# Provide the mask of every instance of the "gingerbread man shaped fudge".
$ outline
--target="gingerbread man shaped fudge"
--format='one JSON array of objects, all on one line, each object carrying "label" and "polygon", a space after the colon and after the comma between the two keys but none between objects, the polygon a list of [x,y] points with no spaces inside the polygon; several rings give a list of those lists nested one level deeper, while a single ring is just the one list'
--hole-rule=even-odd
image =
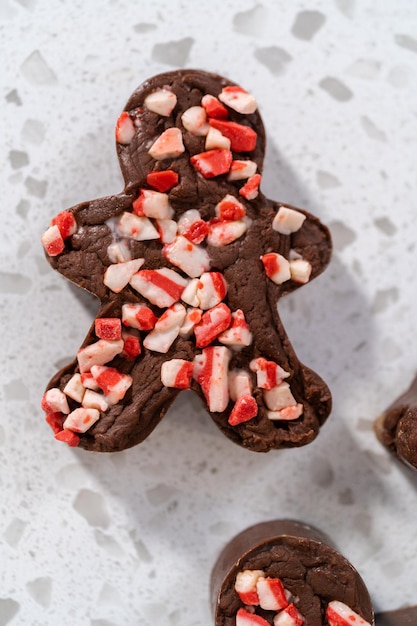
[{"label": "gingerbread man shaped fudge", "polygon": [[53,377],[41,403],[57,439],[92,451],[119,451],[139,443],[151,433],[182,389],[193,389],[201,398],[215,423],[231,441],[257,452],[306,445],[314,439],[331,410],[331,393],[319,376],[299,361],[284,330],[277,308],[279,298],[319,275],[329,262],[332,247],[328,230],[310,213],[268,199],[259,191],[266,135],[255,99],[241,87],[218,75],[193,69],[164,73],[145,82],[132,95],[116,124],[116,145],[126,189],[121,194],[85,202],[58,214],[41,238],[51,267],[101,300],[100,310],[75,360]]}]

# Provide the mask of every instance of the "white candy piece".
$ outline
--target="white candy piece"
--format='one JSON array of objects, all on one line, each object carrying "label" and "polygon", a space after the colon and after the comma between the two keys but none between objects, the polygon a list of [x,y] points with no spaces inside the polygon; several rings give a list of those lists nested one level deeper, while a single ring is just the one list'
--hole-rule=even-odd
[{"label": "white candy piece", "polygon": [[185,318],[183,323],[179,331],[179,335],[184,338],[189,338],[193,332],[195,327],[201,320],[202,314],[203,316],[203,312],[200,308],[196,308],[192,307],[194,308],[187,309]]},{"label": "white candy piece", "polygon": [[289,383],[282,382],[274,388],[270,389],[265,389],[263,393],[265,402],[268,408],[273,411],[278,411],[286,407],[296,405],[297,403],[291,392]]},{"label": "white candy piece", "polygon": [[242,395],[252,395],[252,380],[250,374],[244,370],[236,368],[229,371],[228,374],[228,384],[230,397],[235,403]]},{"label": "white candy piece", "polygon": [[[118,372],[117,371],[115,378],[117,380],[110,385],[105,376],[106,372],[113,369],[105,366],[100,366],[98,365],[91,368],[91,373],[97,381],[103,388],[105,392],[105,398],[108,403],[112,405],[117,404],[125,396],[126,392],[132,384],[132,376]],[[111,381],[113,378],[115,373],[114,370],[111,374]],[[105,381],[99,380],[102,375]]]},{"label": "white candy piece", "polygon": [[261,259],[264,265],[266,274],[271,281],[278,285],[282,284],[291,278],[290,265],[288,260],[283,256],[277,253],[269,253],[261,257]]},{"label": "white candy piece", "polygon": [[61,253],[52,251],[52,247],[60,250],[64,248],[64,241],[57,225],[50,226],[42,235],[41,238],[42,245],[49,256],[56,256]]},{"label": "white candy piece", "polygon": [[42,407],[45,411],[49,413],[54,412],[60,412],[66,414],[68,414],[70,411],[65,393],[58,388],[52,388],[44,393],[42,400]]},{"label": "white candy piece", "polygon": [[205,150],[220,149],[230,150],[231,144],[231,140],[223,135],[219,130],[213,127],[209,127],[206,137],[205,146]]},{"label": "white candy piece", "polygon": [[154,328],[145,338],[143,342],[144,347],[150,350],[165,354],[179,334],[180,329],[184,321],[186,314],[186,309],[181,303],[176,303],[166,310],[156,323]]},{"label": "white candy piece", "polygon": [[[326,613],[327,619],[330,625],[331,626],[337,626],[338,623],[341,623],[336,619],[344,620],[344,622],[350,626],[371,626],[369,622],[365,621],[360,615],[353,611],[350,607],[343,603],[339,601],[331,601],[328,605]],[[330,614],[333,613],[334,617]]]},{"label": "white candy piece", "polygon": [[297,404],[285,407],[278,411],[267,411],[267,417],[271,420],[283,420],[288,421],[295,420],[303,414],[303,404],[297,402]]},{"label": "white candy piece", "polygon": [[174,241],[177,234],[178,226],[177,222],[173,220],[169,219],[157,219],[156,222],[157,229],[159,233],[160,240],[162,244],[170,243]]},{"label": "white candy piece", "polygon": [[213,223],[209,223],[209,233],[207,237],[207,244],[217,247],[221,247],[227,245],[240,238],[248,229],[248,220],[222,221]]},{"label": "white candy piece", "polygon": [[192,362],[182,359],[171,359],[171,360],[163,362],[161,368],[161,381],[164,386],[174,388],[178,388],[178,375],[184,367],[188,369]]},{"label": "white candy piece", "polygon": [[193,224],[201,220],[201,215],[199,211],[195,209],[191,209],[184,212],[181,216],[178,221],[178,231],[180,235],[184,235],[190,228]]},{"label": "white candy piece", "polygon": [[273,220],[272,225],[272,229],[284,235],[288,235],[299,230],[307,216],[298,211],[285,206],[281,206],[278,211]]},{"label": "white candy piece", "polygon": [[215,207],[215,213],[217,217],[222,217],[224,213],[225,208],[232,206],[236,211],[240,213],[239,218],[240,219],[245,216],[246,212],[245,206],[234,196],[230,194],[226,194],[222,199]]},{"label": "white candy piece", "polygon": [[248,325],[245,319],[243,311],[239,309],[232,313],[232,321],[230,327],[218,336],[220,343],[239,349],[245,346],[251,345],[253,337]]},{"label": "white candy piece", "polygon": [[193,378],[200,384],[208,405],[210,412],[221,412],[226,409],[229,401],[228,384],[228,367],[231,356],[231,352],[225,346],[211,346],[203,349],[201,354],[197,355],[194,359],[194,366]]},{"label": "white candy piece", "polygon": [[300,258],[298,259],[290,260],[289,265],[291,277],[291,280],[298,283],[304,284],[308,282],[310,278],[312,268],[311,263],[304,259]]},{"label": "white candy piece", "polygon": [[169,199],[168,194],[146,189],[141,189],[139,197],[135,201],[133,205],[134,209],[138,216],[142,214],[147,217],[157,219],[171,219],[174,213],[172,208],[169,203]]},{"label": "white candy piece", "polygon": [[81,433],[85,432],[100,418],[100,414],[99,410],[92,408],[85,408],[81,407],[76,409],[69,414],[65,420],[63,424],[63,428],[75,432]]},{"label": "white candy piece", "polygon": [[68,382],[64,388],[65,395],[80,403],[81,403],[85,392],[85,387],[83,386],[80,373],[75,373]]},{"label": "white candy piece", "polygon": [[81,380],[83,385],[86,389],[90,389],[95,391],[99,391],[99,387],[96,382],[94,378],[90,372],[86,372],[81,374]]},{"label": "white candy piece", "polygon": [[135,328],[139,330],[151,330],[148,328],[143,328],[140,322],[140,317],[141,309],[149,309],[146,304],[136,303],[126,303],[122,305],[122,325],[131,328]]},{"label": "white candy piece", "polygon": [[142,270],[134,274],[130,282],[131,286],[139,293],[151,302],[161,308],[169,307],[180,299],[183,291],[189,282],[173,270],[168,268],[162,268],[157,270]]},{"label": "white candy piece", "polygon": [[123,236],[138,241],[159,239],[159,235],[158,232],[150,220],[146,217],[141,217],[129,212],[124,212],[120,218],[117,227],[118,233]]},{"label": "white candy piece", "polygon": [[234,588],[241,598],[242,602],[246,604],[255,604],[255,602],[250,602],[251,597],[257,598],[257,583],[260,577],[264,577],[265,575],[264,571],[260,570],[243,570],[237,573]]},{"label": "white candy piece", "polygon": [[[259,606],[265,610],[279,611],[288,605],[287,597],[287,593],[280,581],[263,577],[259,577],[257,584],[257,591],[259,599]],[[275,586],[278,582],[278,588]]]},{"label": "white candy piece", "polygon": [[134,124],[129,115],[127,111],[123,111],[119,117],[116,124],[116,129],[115,133],[117,142],[124,145],[128,145],[134,137],[136,129]]},{"label": "white candy piece", "polygon": [[207,135],[210,127],[207,121],[207,115],[206,111],[203,107],[199,106],[192,106],[184,111],[181,117],[182,123],[187,131],[196,136],[203,136]]},{"label": "white candy piece", "polygon": [[103,281],[106,286],[113,292],[118,293],[127,285],[132,277],[140,268],[146,259],[140,258],[118,263],[108,266],[104,274]]},{"label": "white candy piece", "polygon": [[199,300],[197,296],[197,292],[200,279],[196,278],[190,280],[188,284],[185,288],[180,298],[186,303],[193,307],[199,307]]},{"label": "white candy piece", "polygon": [[270,389],[281,384],[285,378],[287,378],[290,374],[283,369],[283,368],[273,361],[269,361],[262,357],[251,360],[249,366],[251,370],[257,374],[257,387],[264,389]]},{"label": "white candy piece", "polygon": [[239,86],[224,87],[218,97],[221,102],[236,111],[242,114],[251,114],[255,112],[257,108],[257,102],[254,97]]},{"label": "white candy piece", "polygon": [[249,160],[234,160],[232,162],[230,170],[227,178],[229,181],[240,180],[249,178],[255,174],[257,170],[257,166],[256,162]]},{"label": "white candy piece", "polygon": [[77,354],[78,365],[81,373],[88,372],[90,371],[93,365],[103,365],[109,362],[118,354],[122,352],[124,344],[123,340],[111,341],[100,339],[98,341],[80,349]]},{"label": "white candy piece", "polygon": [[168,158],[175,158],[181,155],[185,150],[180,129],[176,128],[169,128],[162,133],[156,140],[148,151],[151,157],[157,160],[162,160]]},{"label": "white candy piece", "polygon": [[[291,606],[286,608],[275,615],[273,621],[273,626],[299,626],[300,624],[304,624],[304,620],[300,612],[296,609],[294,605],[289,605]],[[295,618],[289,611],[291,610],[295,612]]]},{"label": "white candy piece", "polygon": [[210,266],[210,259],[206,249],[189,241],[188,239],[179,234],[172,243],[165,245],[163,249],[163,254],[168,261],[179,268],[192,278],[199,277],[204,272],[208,270]]},{"label": "white candy piece", "polygon": [[160,88],[162,89],[158,89],[147,96],[144,101],[144,106],[151,111],[165,117],[169,116],[176,105],[177,101],[177,98],[175,94],[169,90],[164,88]]},{"label": "white candy piece", "polygon": [[227,285],[223,275],[219,272],[205,272],[201,275],[197,284],[196,297],[198,305],[201,309],[206,310],[214,307],[223,300],[227,293]]},{"label": "white candy piece", "polygon": [[108,407],[108,403],[105,398],[103,394],[87,389],[85,392],[84,397],[81,405],[85,408],[91,408],[96,409],[102,412],[107,411]]},{"label": "white candy piece", "polygon": [[110,260],[114,264],[131,260],[132,257],[130,252],[129,243],[126,239],[114,242],[108,246],[107,250],[107,254]]}]

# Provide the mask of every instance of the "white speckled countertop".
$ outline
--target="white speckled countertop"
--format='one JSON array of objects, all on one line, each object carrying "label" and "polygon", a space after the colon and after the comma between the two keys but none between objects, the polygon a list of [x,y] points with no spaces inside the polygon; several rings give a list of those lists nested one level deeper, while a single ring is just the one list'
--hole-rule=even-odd
[{"label": "white speckled countertop", "polygon": [[[0,242],[0,307],[2,328],[0,458],[0,625],[61,626],[206,626],[212,623],[208,597],[209,571],[223,545],[238,531],[258,521],[285,516],[308,521],[328,533],[365,579],[377,610],[416,603],[417,557],[416,508],[417,475],[399,465],[374,439],[372,420],[408,385],[417,369],[416,312],[417,5],[414,0],[317,0],[166,1],[90,0],[0,0],[1,104],[0,180],[2,192]],[[122,186],[113,140],[115,120],[136,85],[154,74],[180,67],[198,67],[229,76],[256,95],[269,136],[263,190],[270,197],[309,209],[331,227],[336,250],[330,268],[316,281],[289,297],[280,308],[289,335],[300,358],[323,376],[333,391],[335,410],[316,441],[307,448],[259,455],[237,448],[221,434],[192,395],[182,395],[156,430],[141,446],[109,456],[87,453],[55,442],[38,406],[44,387],[58,367],[73,358],[97,309],[95,301],[52,271],[44,259],[39,237],[55,213],[84,200],[119,192]]]}]

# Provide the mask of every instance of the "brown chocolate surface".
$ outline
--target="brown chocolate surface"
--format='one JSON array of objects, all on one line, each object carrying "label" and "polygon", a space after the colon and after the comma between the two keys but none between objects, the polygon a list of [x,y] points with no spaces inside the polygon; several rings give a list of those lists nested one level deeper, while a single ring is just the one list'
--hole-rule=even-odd
[{"label": "brown chocolate surface", "polygon": [[382,612],[375,615],[375,626],[417,626],[417,605],[415,606],[407,607],[393,611]]},{"label": "brown chocolate surface", "polygon": [[[197,70],[183,70],[159,75],[147,81],[134,92],[125,108],[136,124],[136,133],[128,145],[116,144],[126,189],[120,194],[85,202],[69,209],[75,217],[79,229],[67,241],[63,253],[48,259],[52,267],[74,283],[95,294],[102,304],[96,317],[120,317],[123,303],[145,302],[129,285],[116,295],[103,284],[104,272],[111,263],[106,250],[115,235],[108,220],[130,210],[141,188],[147,188],[146,177],[150,172],[171,169],[179,173],[179,183],[168,194],[175,221],[188,209],[198,209],[204,221],[214,218],[214,206],[227,194],[232,194],[244,204],[252,225],[241,238],[226,246],[216,247],[203,244],[210,256],[211,270],[222,272],[229,289],[224,301],[231,310],[242,309],[253,336],[253,344],[233,353],[229,368],[249,369],[248,364],[253,358],[262,357],[276,362],[290,374],[288,381],[295,400],[303,405],[303,415],[294,421],[270,421],[260,389],[256,389],[255,376],[251,373],[255,389],[254,394],[259,408],[257,417],[234,427],[227,422],[234,403],[230,401],[225,411],[210,414],[223,433],[236,443],[253,451],[264,452],[274,449],[303,446],[314,440],[331,409],[331,397],[328,387],[318,375],[299,361],[281,323],[277,308],[278,299],[301,285],[291,279],[278,286],[266,277],[260,258],[265,252],[274,251],[289,259],[290,249],[299,254],[312,265],[311,280],[324,270],[330,259],[331,243],[328,230],[317,218],[305,211],[306,218],[301,228],[291,235],[282,235],[272,229],[272,221],[281,203],[267,199],[261,192],[250,202],[238,194],[244,181],[229,181],[225,174],[207,180],[190,165],[190,156],[204,151],[204,137],[194,136],[184,130],[180,117],[189,106],[199,105],[204,94],[218,95],[224,86],[233,83],[222,77]],[[143,441],[161,420],[180,390],[162,385],[160,373],[162,362],[178,357],[191,361],[199,351],[193,339],[178,337],[165,355],[143,349],[140,356],[132,362],[117,356],[109,365],[133,376],[133,383],[123,400],[106,411],[86,433],[80,435],[80,447],[95,451],[115,451],[127,448]],[[175,125],[182,130],[185,152],[181,157],[155,160],[148,155],[148,148],[162,132]],[[244,115],[229,109],[229,120],[252,127],[257,133],[256,148],[248,154],[233,153],[233,159],[250,159],[256,162],[260,173],[265,150],[265,133],[259,112]],[[133,258],[145,257],[143,269],[174,268],[162,254],[162,245],[158,240],[141,242],[130,240],[129,247]],[[162,117],[143,106],[146,95],[165,86],[177,95],[177,104],[171,116]],[[54,376],[47,387],[63,388],[78,366],[76,360]],[[82,346],[96,342],[93,324]],[[191,388],[206,402],[200,387],[194,380]],[[163,311],[152,305],[158,318]]]},{"label": "brown chocolate surface", "polygon": [[375,431],[378,438],[382,443],[402,461],[412,468],[417,469],[417,375],[407,391],[392,403],[387,409],[375,422]]},{"label": "brown chocolate surface", "polygon": [[[238,609],[243,605],[234,588],[237,572],[247,569],[262,569],[267,576],[280,578],[286,588],[297,598],[296,606],[305,619],[305,626],[324,626],[327,622],[324,616],[327,604],[333,600],[338,600],[346,604],[371,624],[374,624],[372,605],[366,586],[356,570],[330,543],[327,537],[319,531],[304,524],[290,520],[279,520],[258,524],[249,528],[238,535],[224,548],[213,569],[211,580],[211,597],[216,626],[235,626],[235,616]],[[260,615],[272,624],[273,612],[259,611]]]}]

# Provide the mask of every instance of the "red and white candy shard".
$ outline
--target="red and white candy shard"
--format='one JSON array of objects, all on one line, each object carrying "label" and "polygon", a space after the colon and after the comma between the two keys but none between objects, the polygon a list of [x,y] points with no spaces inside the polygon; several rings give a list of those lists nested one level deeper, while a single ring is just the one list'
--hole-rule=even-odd
[{"label": "red and white candy shard", "polygon": [[75,433],[70,430],[63,429],[55,434],[55,439],[59,441],[65,442],[68,446],[73,447],[75,447],[79,445],[80,439]]},{"label": "red and white candy shard", "polygon": [[123,111],[120,115],[116,123],[115,133],[116,141],[122,145],[126,145],[130,144],[134,136],[136,131],[135,126],[132,120],[127,112]]},{"label": "red and white candy shard", "polygon": [[215,247],[220,247],[225,246],[239,239],[248,229],[248,221],[243,219],[231,221],[226,221],[215,218],[209,222],[209,232],[207,238],[207,243]]},{"label": "red and white candy shard", "polygon": [[205,109],[208,116],[212,118],[223,119],[228,119],[228,111],[224,105],[214,96],[209,94],[207,94],[202,97],[201,104]]},{"label": "red and white candy shard", "polygon": [[122,325],[144,331],[151,330],[154,328],[157,319],[151,308],[146,305],[140,303],[134,304],[127,303],[122,305]]},{"label": "red and white candy shard", "polygon": [[146,217],[140,217],[132,213],[124,212],[121,216],[117,225],[118,233],[122,236],[127,237],[136,241],[141,241],[159,239],[159,234],[158,232],[150,220]]},{"label": "red and white candy shard", "polygon": [[239,113],[244,114],[251,114],[255,112],[257,108],[257,103],[255,98],[245,90],[239,86],[225,86],[222,90],[218,97],[220,101]]},{"label": "red and white candy shard", "polygon": [[151,93],[145,98],[144,102],[144,106],[149,110],[158,114],[159,115],[167,117],[169,116],[175,107],[177,102],[177,98],[175,94],[171,91],[165,88],[160,88]]},{"label": "red and white candy shard", "polygon": [[138,197],[132,204],[133,212],[137,215],[157,219],[172,219],[174,212],[169,203],[169,199],[168,194],[146,189],[141,189]]},{"label": "red and white candy shard", "polygon": [[249,366],[251,370],[257,374],[257,387],[264,389],[271,389],[281,384],[283,380],[289,376],[290,374],[277,364],[262,357],[251,360]]},{"label": "red and white candy shard", "polygon": [[84,387],[87,389],[95,390],[95,391],[99,390],[99,387],[91,373],[92,372],[84,372],[86,373],[81,373],[81,381]]},{"label": "red and white candy shard", "polygon": [[229,173],[227,179],[230,181],[240,180],[247,179],[255,175],[257,168],[256,162],[249,160],[233,160],[231,164]]},{"label": "red and white candy shard", "polygon": [[218,130],[226,137],[230,140],[231,144],[230,149],[236,152],[250,152],[255,149],[257,140],[257,134],[251,127],[227,120],[214,119],[210,119],[208,124]]},{"label": "red and white candy shard", "polygon": [[330,626],[371,626],[370,623],[365,620],[348,606],[340,601],[331,601],[327,607],[326,612],[326,617]]},{"label": "red and white candy shard", "polygon": [[244,395],[252,395],[252,382],[250,374],[244,370],[235,368],[235,369],[228,371],[228,385],[229,389],[230,397],[234,402],[239,398]]},{"label": "red and white candy shard", "polygon": [[132,377],[129,375],[120,373],[116,368],[101,366],[92,366],[91,372],[98,385],[104,393],[109,404],[116,404],[125,397],[126,391],[132,386]]},{"label": "red and white candy shard", "polygon": [[263,393],[265,402],[268,408],[273,411],[278,411],[286,407],[295,406],[297,403],[295,399],[290,390],[290,385],[286,382],[281,382],[280,384],[270,389],[265,389]]},{"label": "red and white candy shard", "polygon": [[145,348],[161,353],[166,353],[178,336],[186,315],[186,309],[181,303],[175,303],[165,311],[156,323],[154,328],[144,339],[143,344]]},{"label": "red and white candy shard", "polygon": [[204,310],[212,308],[221,302],[225,297],[227,293],[227,283],[223,276],[220,272],[206,272],[201,275],[196,287],[196,296],[197,306]]},{"label": "red and white candy shard", "polygon": [[195,209],[191,209],[184,212],[181,216],[178,221],[178,231],[180,235],[182,235],[194,243],[201,243],[204,239],[208,231],[208,225],[206,231],[202,236],[196,238],[196,234],[193,228],[196,224],[200,225],[200,223],[207,224],[202,219],[199,211]]},{"label": "red and white candy shard", "polygon": [[193,372],[193,362],[182,359],[173,359],[164,362],[161,367],[161,380],[164,386],[169,387],[183,389],[190,389]]},{"label": "red and white candy shard", "polygon": [[259,600],[256,586],[260,577],[266,576],[263,570],[243,570],[237,573],[234,587],[242,602],[247,605],[259,605]]},{"label": "red and white candy shard", "polygon": [[67,383],[64,388],[63,392],[67,396],[79,403],[81,403],[85,392],[85,388],[82,382],[81,375],[80,373],[75,373]]},{"label": "red and white candy shard", "polygon": [[134,275],[130,282],[131,286],[139,293],[153,304],[161,308],[166,308],[179,301],[188,281],[173,270],[168,268],[162,268],[157,270],[141,270]]},{"label": "red and white candy shard", "polygon": [[258,406],[256,401],[254,397],[248,394],[246,394],[241,396],[237,399],[228,419],[228,423],[232,426],[237,426],[237,425],[248,421],[252,419],[257,416],[258,412]]},{"label": "red and white candy shard", "polygon": [[297,402],[297,404],[285,407],[277,411],[267,411],[267,416],[271,421],[278,420],[283,420],[288,421],[295,420],[303,414],[303,404]]},{"label": "red and white candy shard", "polygon": [[132,333],[122,332],[122,336],[124,344],[123,351],[121,352],[121,356],[128,360],[133,360],[141,354],[141,347],[140,338]]},{"label": "red and white candy shard", "polygon": [[248,324],[247,323],[243,312],[239,309],[232,313],[232,319],[231,324],[228,329],[223,332],[218,336],[218,340],[224,344],[236,348],[241,348],[245,346],[249,346],[252,342],[253,337]]},{"label": "red and white candy shard", "polygon": [[199,301],[197,297],[197,293],[198,287],[200,280],[199,278],[195,278],[190,280],[185,288],[182,293],[181,299],[188,304],[193,307],[199,307]]},{"label": "red and white candy shard", "polygon": [[222,220],[226,220],[230,221],[242,219],[246,214],[246,210],[244,205],[236,198],[232,194],[227,194],[215,207],[215,212],[216,216]]},{"label": "red and white candy shard", "polygon": [[68,238],[74,234],[77,230],[77,225],[76,221],[72,212],[68,211],[62,211],[53,218],[50,225],[57,225],[59,229],[61,235],[64,240]]},{"label": "red and white candy shard", "polygon": [[115,293],[119,293],[129,282],[134,274],[138,271],[145,261],[143,258],[139,258],[131,260],[117,263],[108,266],[104,274],[103,281],[108,288]]},{"label": "red and white candy shard", "polygon": [[231,355],[230,351],[226,347],[220,346],[211,346],[203,349],[201,354],[197,355],[194,359],[194,368],[193,377],[201,387],[209,408],[210,412],[221,412],[226,409],[229,401],[228,386],[228,367]]},{"label": "red and white candy shard", "polygon": [[291,279],[295,282],[303,284],[307,283],[309,281],[312,269],[311,265],[306,259],[298,259],[290,260],[289,264]]},{"label": "red and white candy shard", "polygon": [[68,414],[70,411],[65,393],[57,388],[52,388],[45,392],[42,398],[41,404],[41,408],[47,413],[54,413],[58,412]]},{"label": "red and white candy shard", "polygon": [[65,246],[63,238],[60,232],[59,228],[56,224],[51,226],[43,233],[41,237],[41,241],[46,253],[50,256],[58,256],[63,251]]},{"label": "red and white candy shard", "polygon": [[156,219],[156,225],[159,235],[160,240],[162,244],[170,243],[174,241],[177,234],[178,229],[178,225],[176,221],[169,219]]},{"label": "red and white candy shard", "polygon": [[230,150],[231,146],[231,141],[226,137],[217,129],[213,127],[209,127],[206,137],[205,144],[205,149],[208,150],[219,149]]},{"label": "red and white candy shard", "polygon": [[265,273],[271,281],[277,285],[281,285],[291,278],[290,265],[288,260],[280,254],[273,252],[269,252],[260,257],[265,269]]},{"label": "red and white candy shard", "polygon": [[100,411],[93,408],[89,408],[79,407],[70,413],[65,420],[63,424],[63,429],[70,430],[76,432],[83,433],[87,431],[95,422],[97,422],[100,416]]},{"label": "red and white candy shard", "polygon": [[128,261],[132,259],[128,240],[125,239],[114,242],[107,247],[107,254],[111,262],[115,264],[122,262]]},{"label": "red and white candy shard", "polygon": [[146,181],[149,186],[161,192],[165,192],[170,190],[179,183],[179,177],[178,173],[172,170],[162,170],[160,171],[154,171],[149,173],[146,178]]},{"label": "red and white candy shard", "polygon": [[198,348],[207,346],[222,333],[225,329],[229,327],[231,320],[231,312],[228,306],[224,303],[220,303],[204,313],[199,324],[195,327],[194,331],[196,339],[196,345]]},{"label": "red and white candy shard", "polygon": [[286,608],[288,605],[287,593],[280,579],[278,578],[260,577],[257,582],[256,586],[259,599],[259,603],[260,607],[266,610],[273,610],[277,611]]},{"label": "red and white candy shard", "polygon": [[187,309],[185,318],[179,332],[179,335],[184,338],[189,338],[192,334],[196,325],[200,322],[203,312],[201,309],[195,307]]},{"label": "red and white candy shard", "polygon": [[231,167],[233,158],[231,150],[226,149],[215,149],[197,154],[191,157],[190,161],[194,168],[205,178],[212,178],[222,174],[228,173]]},{"label": "red and white candy shard", "polygon": [[206,249],[189,241],[186,237],[179,234],[172,243],[166,244],[163,248],[163,255],[169,262],[179,268],[192,278],[199,277],[204,272],[208,270],[210,266],[210,258]]},{"label": "red and white candy shard", "polygon": [[96,409],[101,412],[107,411],[109,405],[105,398],[103,394],[87,389],[85,393],[83,398],[82,405],[85,408],[89,408]]},{"label": "red and white candy shard", "polygon": [[201,106],[192,106],[184,111],[181,117],[182,123],[185,129],[193,135],[198,136],[203,136],[207,135],[210,127],[207,121],[207,114],[205,109]]},{"label": "red and white candy shard", "polygon": [[248,181],[238,190],[240,195],[248,200],[253,200],[258,196],[260,183],[262,178],[260,174],[255,174],[246,180]]},{"label": "red and white candy shard", "polygon": [[96,342],[80,349],[77,354],[78,365],[81,373],[89,372],[94,365],[103,365],[109,362],[123,350],[123,340],[111,341],[101,339]]},{"label": "red and white candy shard", "polygon": [[273,622],[273,626],[303,626],[304,622],[305,622],[304,618],[301,614],[297,609],[294,604],[290,604],[290,605],[276,615],[275,616]]},{"label": "red and white candy shard", "polygon": [[272,229],[284,235],[289,235],[294,232],[298,231],[301,227],[306,217],[303,213],[285,206],[281,206],[278,211],[273,220],[272,225]]},{"label": "red and white candy shard", "polygon": [[151,157],[157,160],[162,160],[168,158],[175,158],[181,155],[185,150],[180,129],[176,128],[168,128],[159,136],[148,151]]},{"label": "red and white candy shard", "polygon": [[268,621],[260,616],[250,612],[245,609],[241,608],[237,611],[236,618],[236,626],[270,626]]}]

